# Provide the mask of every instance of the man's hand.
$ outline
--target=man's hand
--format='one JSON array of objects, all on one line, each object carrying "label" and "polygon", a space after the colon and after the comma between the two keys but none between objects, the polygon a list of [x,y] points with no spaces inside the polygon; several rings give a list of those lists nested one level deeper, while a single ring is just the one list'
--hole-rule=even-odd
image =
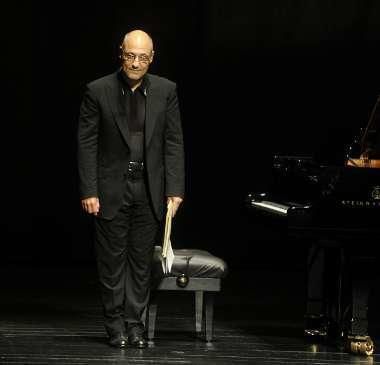
[{"label": "man's hand", "polygon": [[88,198],[81,200],[82,206],[83,208],[87,213],[97,215],[100,209],[99,199],[96,197],[92,197]]},{"label": "man's hand", "polygon": [[179,207],[183,200],[181,197],[168,197],[167,200],[167,205],[171,200],[173,208],[173,212],[172,217],[174,217]]}]

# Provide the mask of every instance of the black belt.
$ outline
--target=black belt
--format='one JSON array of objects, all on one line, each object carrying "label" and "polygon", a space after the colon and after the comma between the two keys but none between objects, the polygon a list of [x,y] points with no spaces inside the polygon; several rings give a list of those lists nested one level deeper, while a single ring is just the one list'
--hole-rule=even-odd
[{"label": "black belt", "polygon": [[128,176],[132,179],[139,179],[143,177],[144,168],[144,164],[143,162],[135,161],[129,161],[128,166]]}]

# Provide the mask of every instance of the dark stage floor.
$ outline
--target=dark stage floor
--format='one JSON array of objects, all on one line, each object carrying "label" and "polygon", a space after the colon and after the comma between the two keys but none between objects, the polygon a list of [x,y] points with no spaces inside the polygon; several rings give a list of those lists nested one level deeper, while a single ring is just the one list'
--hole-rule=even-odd
[{"label": "dark stage floor", "polygon": [[142,350],[131,349],[119,350],[110,348],[105,341],[95,273],[92,267],[72,268],[24,268],[9,266],[1,268],[0,333],[0,364],[198,364],[380,364],[380,348],[379,315],[372,310],[372,336],[376,337],[377,353],[370,359],[347,354],[333,347],[307,344],[302,337],[304,276],[302,272],[277,271],[264,269],[251,271],[235,270],[225,279],[222,291],[216,298],[214,319],[215,323],[213,343],[209,345],[193,336],[193,299],[190,293],[164,293],[159,303],[156,338],[149,348]]}]

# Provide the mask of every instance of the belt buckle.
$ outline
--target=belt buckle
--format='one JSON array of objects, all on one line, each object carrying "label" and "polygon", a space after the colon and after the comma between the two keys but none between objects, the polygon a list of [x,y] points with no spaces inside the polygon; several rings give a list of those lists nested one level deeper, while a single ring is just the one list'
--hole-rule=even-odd
[{"label": "belt buckle", "polygon": [[138,178],[142,176],[143,166],[144,168],[143,162],[133,161],[129,161],[128,170],[129,174],[130,172],[130,177],[133,179]]},{"label": "belt buckle", "polygon": [[129,161],[129,165],[128,167],[129,171],[133,171],[131,170],[138,171],[142,171],[143,169],[143,162],[133,161]]}]

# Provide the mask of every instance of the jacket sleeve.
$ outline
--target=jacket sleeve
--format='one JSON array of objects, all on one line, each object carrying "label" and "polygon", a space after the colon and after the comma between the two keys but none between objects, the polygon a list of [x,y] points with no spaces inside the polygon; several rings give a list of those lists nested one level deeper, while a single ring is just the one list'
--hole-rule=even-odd
[{"label": "jacket sleeve", "polygon": [[94,94],[87,86],[80,108],[77,137],[78,143],[78,162],[79,184],[79,190],[81,199],[98,196],[97,181],[97,163],[98,141],[99,107]]},{"label": "jacket sleeve", "polygon": [[169,93],[167,103],[165,137],[165,149],[164,153],[165,159],[165,196],[176,196],[183,197],[185,192],[185,176],[184,155],[183,136],[178,99],[175,84]]}]

